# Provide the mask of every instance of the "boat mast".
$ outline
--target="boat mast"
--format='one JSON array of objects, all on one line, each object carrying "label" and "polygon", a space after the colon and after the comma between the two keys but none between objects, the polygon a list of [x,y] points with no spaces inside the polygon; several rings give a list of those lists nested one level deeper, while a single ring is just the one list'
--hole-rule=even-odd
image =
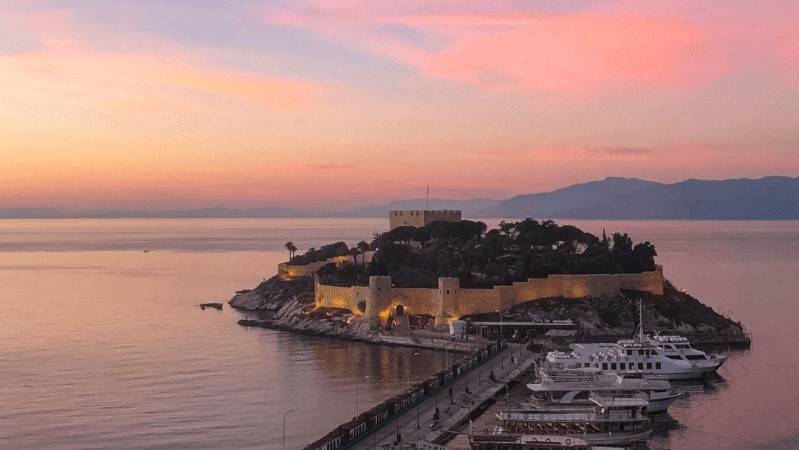
[{"label": "boat mast", "polygon": [[642,305],[640,297],[638,300],[639,318],[638,335],[637,337],[640,343],[644,340],[643,326],[643,322]]}]

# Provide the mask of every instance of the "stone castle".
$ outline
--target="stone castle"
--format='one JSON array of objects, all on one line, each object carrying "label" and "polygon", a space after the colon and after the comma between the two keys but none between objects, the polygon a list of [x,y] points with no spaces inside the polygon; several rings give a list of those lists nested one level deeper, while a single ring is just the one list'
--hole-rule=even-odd
[{"label": "stone castle", "polygon": [[457,222],[462,220],[462,212],[458,210],[393,210],[389,212],[389,229],[392,230],[401,226],[411,226],[419,228],[436,221],[442,221]]},{"label": "stone castle", "polygon": [[[436,325],[443,325],[452,320],[467,315],[508,309],[515,305],[533,300],[559,297],[568,299],[617,295],[623,290],[637,290],[662,296],[664,288],[664,278],[661,266],[650,272],[623,274],[550,275],[546,278],[535,278],[487,289],[461,288],[459,278],[438,278],[438,288],[402,288],[394,287],[390,276],[370,276],[368,286],[357,286],[345,287],[324,285],[315,279],[315,308],[332,307],[345,309],[368,318],[374,326],[385,325],[391,315],[401,312],[429,315],[435,318]],[[404,225],[421,226],[436,220],[458,221],[461,216],[460,211],[389,211],[389,220],[391,228]],[[314,275],[324,264],[352,262],[352,256],[344,256],[300,266],[283,263],[279,265],[279,275],[285,279]],[[375,252],[368,252],[363,255],[366,262],[370,261]]]}]

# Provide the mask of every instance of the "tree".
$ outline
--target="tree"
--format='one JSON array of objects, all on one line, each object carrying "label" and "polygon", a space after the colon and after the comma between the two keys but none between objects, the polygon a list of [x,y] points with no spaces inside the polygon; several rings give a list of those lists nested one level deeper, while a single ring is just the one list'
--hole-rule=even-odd
[{"label": "tree", "polygon": [[361,252],[362,256],[362,263],[364,267],[366,266],[365,255],[365,254],[370,248],[369,244],[365,241],[361,241],[356,244],[357,249]]},{"label": "tree", "polygon": [[285,244],[285,248],[288,250],[289,254],[289,260],[293,259],[294,256],[297,249],[297,248],[293,242],[290,241]]}]

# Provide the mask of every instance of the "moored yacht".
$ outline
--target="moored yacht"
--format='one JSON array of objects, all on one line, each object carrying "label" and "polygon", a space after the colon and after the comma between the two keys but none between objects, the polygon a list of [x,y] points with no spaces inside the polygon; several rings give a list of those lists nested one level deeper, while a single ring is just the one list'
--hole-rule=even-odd
[{"label": "moored yacht", "polygon": [[541,369],[539,373],[541,378],[535,383],[531,383],[526,386],[532,392],[532,397],[540,401],[560,402],[571,403],[577,400],[586,401],[592,392],[599,392],[605,395],[638,393],[642,393],[649,403],[646,409],[647,413],[665,412],[673,401],[680,397],[680,394],[672,392],[670,383],[665,380],[656,379],[626,378],[614,373],[595,371],[572,370],[558,371],[549,371]]},{"label": "moored yacht", "polygon": [[686,338],[678,336],[646,336],[643,332],[642,320],[639,318],[639,326],[635,338],[620,340],[616,343],[578,343],[570,345],[571,352],[552,351],[547,354],[546,361],[553,368],[561,370],[593,370],[612,371],[624,376],[641,377],[653,377],[667,379],[688,379],[701,378],[717,371],[728,357],[723,355],[710,355],[691,347]]},{"label": "moored yacht", "polygon": [[472,435],[469,437],[471,450],[621,450],[617,447],[612,448],[593,446],[582,439],[551,435],[530,435],[501,433],[502,434],[478,434]]},{"label": "moored yacht", "polygon": [[590,444],[605,445],[622,445],[646,440],[652,432],[652,423],[643,412],[648,404],[647,400],[638,395],[621,396],[617,395],[608,396],[592,391],[587,400],[591,405],[581,403],[571,405],[558,404],[530,404],[515,408],[500,409],[497,414],[500,424],[497,428],[497,432],[504,433],[556,435],[583,440]]},{"label": "moored yacht", "polygon": [[651,343],[661,349],[666,356],[673,359],[682,359],[690,361],[708,361],[717,360],[722,363],[727,359],[727,355],[712,354],[708,354],[692,347],[688,339],[682,336],[670,335],[661,335],[656,332],[646,337]]}]

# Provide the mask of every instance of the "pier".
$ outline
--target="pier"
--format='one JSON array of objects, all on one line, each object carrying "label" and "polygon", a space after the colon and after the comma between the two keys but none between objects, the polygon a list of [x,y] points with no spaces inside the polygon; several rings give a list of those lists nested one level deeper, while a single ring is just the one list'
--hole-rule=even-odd
[{"label": "pier", "polygon": [[[415,444],[443,444],[455,437],[457,429],[495,401],[503,399],[509,388],[523,373],[533,366],[537,354],[529,351],[521,344],[509,344],[503,349],[484,358],[477,364],[472,365],[460,375],[422,396],[415,402],[408,403],[399,413],[366,429],[359,430],[357,437],[347,442],[345,437],[338,445],[328,448],[341,448],[365,450],[370,449],[393,450]],[[433,419],[437,407],[439,411],[440,419],[437,426]],[[305,448],[326,448],[313,445]],[[450,388],[453,393],[450,400]],[[492,382],[491,377],[492,371],[494,375]]]}]

